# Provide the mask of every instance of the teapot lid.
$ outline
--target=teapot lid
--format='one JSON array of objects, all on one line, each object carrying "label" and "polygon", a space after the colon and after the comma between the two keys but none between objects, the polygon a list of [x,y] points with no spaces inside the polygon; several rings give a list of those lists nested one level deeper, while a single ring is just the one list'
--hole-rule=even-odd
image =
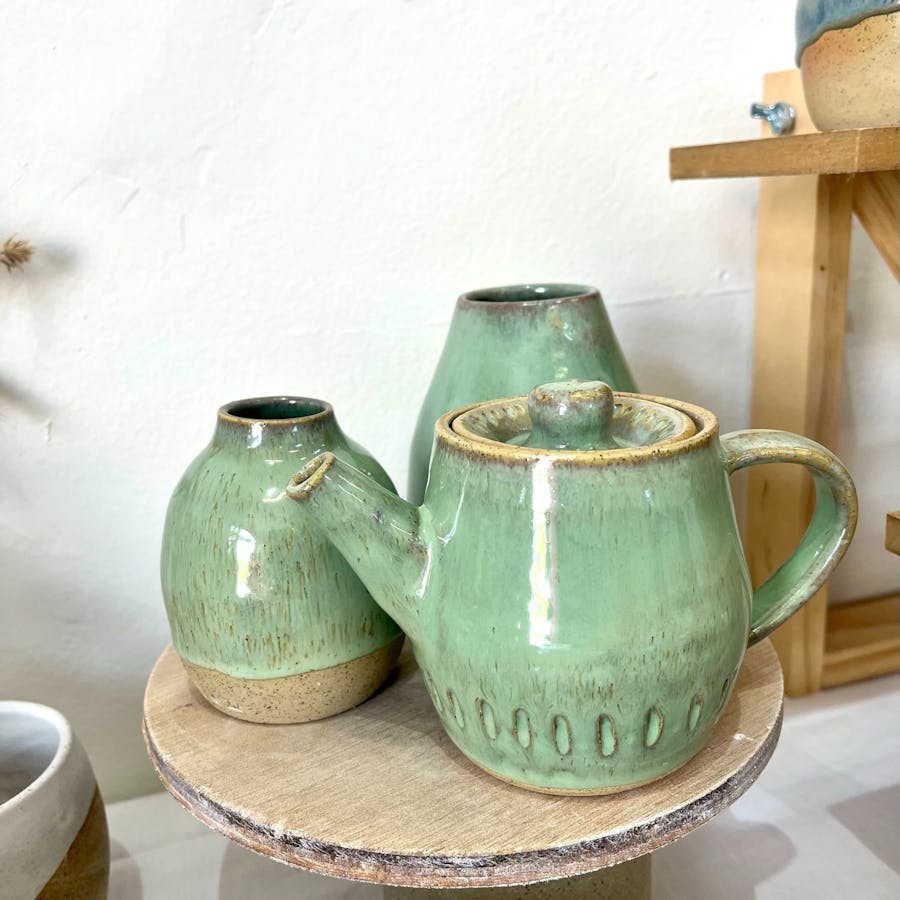
[{"label": "teapot lid", "polygon": [[599,381],[570,380],[539,385],[527,396],[478,404],[455,417],[450,424],[454,433],[476,441],[489,441],[538,450],[587,451],[619,450],[666,444],[695,435],[697,428],[695,422],[682,411],[664,403],[634,394],[614,393],[608,385]]}]

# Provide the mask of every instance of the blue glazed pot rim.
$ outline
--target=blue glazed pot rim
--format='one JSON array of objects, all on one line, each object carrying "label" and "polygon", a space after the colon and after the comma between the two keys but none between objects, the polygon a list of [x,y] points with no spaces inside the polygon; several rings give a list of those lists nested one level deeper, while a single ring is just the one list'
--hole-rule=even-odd
[{"label": "blue glazed pot rim", "polygon": [[796,38],[796,62],[799,67],[803,51],[828,31],[851,27],[872,16],[900,12],[900,0],[799,0],[797,7],[795,24]]}]

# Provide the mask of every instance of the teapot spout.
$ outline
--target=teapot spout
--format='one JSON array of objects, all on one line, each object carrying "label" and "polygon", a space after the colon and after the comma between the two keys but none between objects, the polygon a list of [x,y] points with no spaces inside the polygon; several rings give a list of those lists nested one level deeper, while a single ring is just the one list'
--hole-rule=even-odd
[{"label": "teapot spout", "polygon": [[315,523],[351,566],[375,600],[414,641],[417,636],[418,617],[413,610],[423,593],[428,570],[429,549],[420,532],[420,511],[329,451],[312,458],[288,483],[287,493]]}]

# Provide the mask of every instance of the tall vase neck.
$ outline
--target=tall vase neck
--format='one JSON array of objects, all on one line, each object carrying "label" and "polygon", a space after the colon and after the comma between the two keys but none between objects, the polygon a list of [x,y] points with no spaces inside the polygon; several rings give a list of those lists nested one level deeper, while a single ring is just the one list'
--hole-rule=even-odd
[{"label": "tall vase neck", "polygon": [[332,407],[329,403],[311,398],[284,396],[248,399],[226,404],[218,410],[212,443],[217,446],[246,451],[259,451],[272,458],[297,450],[310,448],[320,444],[323,448],[331,446],[340,432]]}]

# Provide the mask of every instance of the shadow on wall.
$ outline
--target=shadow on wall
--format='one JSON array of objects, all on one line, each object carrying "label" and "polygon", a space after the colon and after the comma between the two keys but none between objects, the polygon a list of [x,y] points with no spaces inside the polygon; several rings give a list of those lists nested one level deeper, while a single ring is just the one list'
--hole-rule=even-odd
[{"label": "shadow on wall", "polygon": [[39,397],[26,389],[19,386],[0,373],[0,421],[3,417],[3,410],[8,407],[13,407],[36,420],[44,420],[50,416],[50,407]]},{"label": "shadow on wall", "polygon": [[[19,534],[8,532],[0,536],[0,569],[8,574],[4,586],[6,602],[0,602],[0,696],[47,704],[61,710],[86,748],[106,803],[161,789],[148,758],[141,734],[142,698],[150,664],[143,671],[137,660],[128,665],[121,665],[122,647],[112,647],[102,616],[108,605],[98,590],[67,581],[66,554],[45,555],[43,547],[28,539],[30,528]],[[135,626],[133,622],[121,622],[115,627],[122,633]]]},{"label": "shadow on wall", "polygon": [[[754,299],[752,288],[741,290],[685,297],[658,298],[616,306],[609,314],[641,392],[693,403],[714,412],[719,421],[721,434],[749,427]],[[730,485],[739,528],[744,528],[748,472],[744,469],[730,478]]]},{"label": "shadow on wall", "polygon": [[900,784],[861,795],[830,806],[829,810],[839,822],[856,836],[869,850],[894,871],[900,874],[900,839]]},{"label": "shadow on wall", "polygon": [[[32,257],[10,271],[0,270],[0,290],[11,297],[20,295],[24,298],[23,305],[30,307],[36,315],[40,308],[63,302],[60,282],[74,270],[77,256],[70,248],[51,243],[36,245]],[[50,406],[46,401],[15,382],[3,373],[0,358],[0,420],[6,408],[12,407],[34,419],[46,419],[50,414]]]},{"label": "shadow on wall", "polygon": [[611,312],[613,324],[642,392],[689,402],[708,409],[718,417],[723,432],[747,427],[749,422],[752,354],[753,292],[749,289],[702,295],[643,300],[615,307]]}]

